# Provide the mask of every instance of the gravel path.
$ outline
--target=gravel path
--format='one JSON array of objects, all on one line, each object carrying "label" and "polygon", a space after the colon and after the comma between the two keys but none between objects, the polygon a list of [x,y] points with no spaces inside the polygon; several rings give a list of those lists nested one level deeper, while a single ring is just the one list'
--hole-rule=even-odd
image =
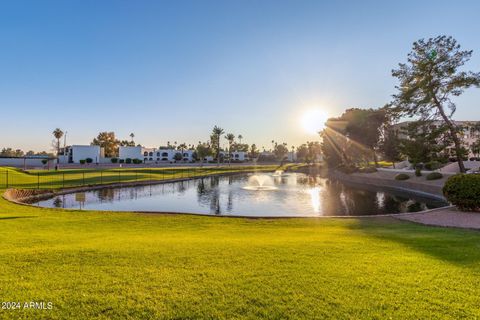
[{"label": "gravel path", "polygon": [[460,212],[454,207],[447,207],[449,208],[436,209],[424,212],[403,214],[393,215],[393,217],[401,220],[405,220],[427,225],[447,227],[453,227],[480,230],[480,212]]}]

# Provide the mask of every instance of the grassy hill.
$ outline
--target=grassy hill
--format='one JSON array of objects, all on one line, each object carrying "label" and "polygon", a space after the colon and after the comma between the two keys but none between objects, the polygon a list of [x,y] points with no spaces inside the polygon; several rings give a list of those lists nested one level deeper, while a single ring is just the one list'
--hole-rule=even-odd
[{"label": "grassy hill", "polygon": [[55,210],[16,205],[0,199],[0,289],[2,301],[41,301],[53,303],[53,310],[0,310],[0,319],[191,319],[211,318],[228,319],[308,319],[319,318],[342,319],[414,319],[423,318],[452,319],[480,317],[480,232],[428,227],[397,221],[391,218],[359,219],[250,219],[207,217],[179,215],[155,215]]}]

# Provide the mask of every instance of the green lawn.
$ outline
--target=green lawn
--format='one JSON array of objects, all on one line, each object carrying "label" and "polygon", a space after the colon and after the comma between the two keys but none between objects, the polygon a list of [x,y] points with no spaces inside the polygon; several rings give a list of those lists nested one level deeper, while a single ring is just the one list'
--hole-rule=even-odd
[{"label": "green lawn", "polygon": [[49,301],[53,303],[53,310],[0,310],[0,317],[6,319],[128,319],[230,319],[234,318],[297,319],[329,318],[334,319],[405,319],[434,318],[440,319],[480,318],[480,232],[426,227],[388,218],[370,219],[293,219],[263,220],[175,215],[145,215],[129,213],[109,213],[53,210],[16,205],[0,199],[0,292],[2,301]]},{"label": "green lawn", "polygon": [[31,170],[25,172],[19,169],[0,167],[0,188],[21,188],[34,189],[38,188],[45,189],[74,187],[88,185],[109,184],[123,182],[130,182],[150,180],[162,180],[175,179],[226,173],[236,173],[258,171],[273,171],[280,168],[284,169],[288,168],[295,169],[304,165],[300,164],[288,164],[281,167],[277,165],[238,166],[232,165],[196,167],[174,167],[152,168],[136,168],[132,169],[126,168],[104,169],[87,168],[85,169],[45,170]]}]

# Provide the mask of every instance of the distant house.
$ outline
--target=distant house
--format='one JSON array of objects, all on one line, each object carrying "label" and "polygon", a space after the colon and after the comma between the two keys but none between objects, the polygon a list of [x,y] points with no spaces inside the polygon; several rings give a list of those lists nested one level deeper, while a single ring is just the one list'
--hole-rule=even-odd
[{"label": "distant house", "polygon": [[58,163],[73,163],[78,164],[82,160],[92,159],[92,163],[99,163],[104,162],[104,149],[99,146],[85,145],[73,145],[65,148],[58,157]]},{"label": "distant house", "polygon": [[157,148],[148,148],[139,146],[135,147],[122,147],[122,145],[119,149],[119,158],[124,160],[128,158],[133,159],[139,159],[146,163],[173,162],[177,161],[175,155],[179,154],[182,160],[177,160],[179,161],[188,162],[193,161],[194,151],[192,150],[176,150],[171,148],[167,149]]}]

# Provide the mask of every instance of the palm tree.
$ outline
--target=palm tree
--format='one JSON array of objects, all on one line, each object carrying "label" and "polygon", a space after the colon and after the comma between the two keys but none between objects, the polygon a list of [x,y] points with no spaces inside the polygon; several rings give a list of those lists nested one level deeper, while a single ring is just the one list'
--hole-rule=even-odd
[{"label": "palm tree", "polygon": [[235,138],[235,135],[231,133],[230,133],[225,136],[225,137],[228,141],[229,147],[229,164],[231,164],[231,159],[232,153],[231,155],[232,146],[234,142]]},{"label": "palm tree", "polygon": [[240,134],[238,135],[239,143],[242,144],[242,142],[243,136]]},{"label": "palm tree", "polygon": [[220,161],[220,140],[221,136],[224,132],[225,131],[221,128],[215,125],[212,131],[212,136],[216,139],[215,144],[216,142],[217,165],[219,165]]},{"label": "palm tree", "polygon": [[185,149],[187,149],[187,147],[186,143],[183,143],[179,145],[178,148],[179,149],[181,150],[182,155],[182,159],[184,158],[184,154],[183,154]]},{"label": "palm tree", "polygon": [[53,132],[55,139],[57,139],[57,156],[59,155],[60,151],[60,139],[63,137],[64,133],[60,128],[56,128]]},{"label": "palm tree", "polygon": [[133,140],[135,135],[133,134],[135,133],[130,133],[130,135],[129,135],[131,138],[132,146],[134,141],[135,140]]}]

